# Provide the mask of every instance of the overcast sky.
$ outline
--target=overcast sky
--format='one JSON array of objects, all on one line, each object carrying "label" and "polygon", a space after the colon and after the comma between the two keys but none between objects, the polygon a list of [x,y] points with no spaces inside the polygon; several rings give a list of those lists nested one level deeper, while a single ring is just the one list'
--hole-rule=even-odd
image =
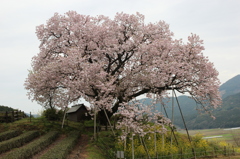
[{"label": "overcast sky", "polygon": [[1,55],[0,60],[0,104],[28,112],[39,113],[42,109],[40,105],[28,99],[23,84],[28,74],[28,70],[31,69],[31,58],[39,52],[38,47],[40,43],[35,34],[35,30],[36,26],[43,24],[57,12],[63,14],[71,10],[77,11],[80,14],[96,16],[97,15],[105,15],[113,18],[117,12],[122,12],[132,14],[139,12],[145,16],[145,22],[156,22],[160,20],[164,20],[169,24],[172,31],[177,39],[181,38],[186,40],[188,36],[192,33],[198,34],[204,41],[205,50],[204,55],[209,57],[210,61],[213,62],[216,68],[219,72],[219,80],[223,83],[240,73],[240,0],[94,0],[6,0],[1,0],[0,11],[0,51]]}]

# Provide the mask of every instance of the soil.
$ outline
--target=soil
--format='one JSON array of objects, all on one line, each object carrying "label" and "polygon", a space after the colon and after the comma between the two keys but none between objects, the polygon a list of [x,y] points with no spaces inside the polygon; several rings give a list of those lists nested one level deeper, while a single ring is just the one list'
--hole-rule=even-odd
[{"label": "soil", "polygon": [[86,159],[88,157],[87,152],[87,147],[89,140],[89,136],[84,134],[82,134],[76,145],[69,155],[68,155],[67,159]]}]

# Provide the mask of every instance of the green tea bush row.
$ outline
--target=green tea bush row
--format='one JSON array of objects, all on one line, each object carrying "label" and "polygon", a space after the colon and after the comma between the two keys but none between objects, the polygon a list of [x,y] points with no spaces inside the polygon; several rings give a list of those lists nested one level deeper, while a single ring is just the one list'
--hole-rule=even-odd
[{"label": "green tea bush row", "polygon": [[14,150],[9,153],[2,158],[3,159],[25,159],[33,157],[35,154],[41,151],[47,147],[49,145],[55,141],[59,134],[58,132],[54,131],[48,133],[36,140],[20,148]]},{"label": "green tea bush row", "polygon": [[0,142],[10,139],[17,136],[21,134],[21,131],[15,130],[11,130],[4,132],[0,133]]},{"label": "green tea bush row", "polygon": [[12,149],[15,148],[19,147],[29,142],[40,135],[38,131],[28,131],[30,132],[26,132],[21,135],[10,139],[2,142],[0,144],[0,154],[7,151]]},{"label": "green tea bush row", "polygon": [[75,145],[80,135],[80,132],[78,131],[73,131],[69,133],[68,136],[61,141],[46,153],[40,157],[42,158],[40,159],[65,159],[69,153]]}]

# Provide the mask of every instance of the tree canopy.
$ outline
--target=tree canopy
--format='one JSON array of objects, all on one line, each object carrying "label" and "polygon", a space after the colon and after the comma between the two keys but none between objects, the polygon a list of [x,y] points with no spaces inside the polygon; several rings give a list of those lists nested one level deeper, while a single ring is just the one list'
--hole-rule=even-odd
[{"label": "tree canopy", "polygon": [[168,90],[175,90],[181,93],[188,93],[198,101],[203,101],[207,104],[205,108],[210,107],[217,107],[220,103],[219,86],[218,73],[211,62],[203,54],[203,42],[196,34],[191,34],[188,38],[188,42],[184,43],[181,39],[174,39],[174,34],[169,30],[169,25],[162,21],[146,24],[144,22],[144,16],[138,13],[131,15],[123,13],[117,13],[113,19],[102,15],[94,16],[81,15],[73,11],[69,11],[63,15],[56,14],[45,23],[37,27],[36,32],[37,36],[41,43],[39,47],[40,51],[32,60],[32,70],[30,71],[25,83],[25,87],[28,91],[29,98],[39,102],[43,105],[51,105],[63,107],[84,97],[84,99],[100,110],[105,109],[109,112],[124,111],[126,114],[137,111],[128,103],[137,97],[144,94],[151,98],[161,99],[165,95]]}]

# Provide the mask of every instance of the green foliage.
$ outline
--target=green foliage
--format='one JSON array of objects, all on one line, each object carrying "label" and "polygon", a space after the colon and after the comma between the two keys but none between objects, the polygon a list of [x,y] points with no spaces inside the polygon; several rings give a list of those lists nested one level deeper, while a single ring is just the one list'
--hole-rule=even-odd
[{"label": "green foliage", "polygon": [[97,140],[90,143],[88,149],[87,149],[89,157],[89,159],[96,159],[94,158],[101,159],[106,159],[104,158],[111,159],[115,159],[116,157],[115,153],[116,151],[116,141],[117,143],[116,137],[114,137],[111,131],[101,131],[98,133],[98,137]]},{"label": "green foliage", "polygon": [[81,123],[69,121],[65,121],[63,128],[62,127],[62,121],[50,121],[44,117],[40,117],[40,118],[33,119],[31,123],[30,124],[37,127],[37,129],[42,131],[45,132],[54,131],[58,131],[65,134],[69,133],[71,131],[76,130],[80,131],[83,130],[83,124]]},{"label": "green foliage", "polygon": [[[150,133],[142,137],[138,135],[134,135],[133,139],[134,150],[134,154],[135,158],[147,158],[148,154],[151,158],[158,156],[159,158],[163,157],[164,158],[192,158],[194,153],[198,156],[206,156],[212,154],[213,151],[217,151],[214,153],[223,154],[224,148],[229,149],[233,147],[231,145],[221,141],[222,142],[209,142],[201,138],[204,137],[200,134],[196,134],[195,136],[191,136],[191,144],[189,141],[187,135],[178,133],[176,131],[176,137],[178,141],[178,145],[176,142],[173,137],[171,143],[171,132],[166,133],[168,134],[158,134]],[[132,135],[129,135],[126,140],[126,144],[125,141],[119,140],[118,144],[116,146],[119,151],[121,150],[125,152],[125,157],[127,158],[131,158],[132,156]],[[156,152],[155,149],[155,144],[156,146]]]},{"label": "green foliage", "polygon": [[62,119],[64,114],[65,113],[61,110],[57,111],[58,110],[54,108],[50,108],[44,111],[43,112],[43,116],[47,119],[51,121],[58,121]]},{"label": "green foliage", "polygon": [[56,138],[57,138],[59,133],[55,131],[53,131],[48,133],[36,140],[20,148],[14,150],[9,153],[2,158],[5,159],[23,159],[30,158],[35,154],[41,151],[53,142],[54,142]]},{"label": "green foliage", "polygon": [[10,139],[17,136],[21,134],[23,132],[16,130],[11,130],[4,132],[0,133],[0,142],[2,142],[2,141]]},{"label": "green foliage", "polygon": [[41,159],[54,159],[52,158],[61,159],[65,159],[76,143],[78,138],[79,138],[80,134],[80,132],[78,131],[72,131],[74,132],[70,132],[66,138],[62,140],[56,145],[46,153],[42,156],[41,155]]},{"label": "green foliage", "polygon": [[26,132],[19,136],[8,140],[4,141],[0,143],[0,154],[7,151],[12,149],[15,148],[19,147],[29,142],[40,135],[38,131],[28,131],[30,132]]},{"label": "green foliage", "polygon": [[98,137],[97,141],[96,141],[93,143],[92,144],[93,147],[94,145],[98,147],[102,154],[103,156],[104,154],[105,158],[112,159],[110,158],[114,158],[117,156],[115,155],[116,149],[116,144],[117,140],[115,136],[114,137],[111,131],[102,131],[98,133]]},{"label": "green foliage", "polygon": [[[94,125],[94,121],[92,120],[88,120],[84,121],[84,126],[89,127],[93,127]],[[99,123],[96,124],[99,125]]]},{"label": "green foliage", "polygon": [[106,159],[106,157],[105,157],[100,149],[94,145],[90,145],[89,147],[88,145],[87,152],[88,150],[88,155],[87,159]]},{"label": "green foliage", "polygon": [[0,105],[0,111],[13,111],[14,109],[10,107],[6,106]]},{"label": "green foliage", "polygon": [[25,131],[38,130],[42,131],[40,127],[41,126],[28,121],[29,119],[26,118],[12,123],[8,123],[8,130],[14,130]]},{"label": "green foliage", "polygon": [[50,131],[58,131],[58,132],[66,134],[70,132],[71,131],[76,130],[80,131],[84,130],[84,126],[83,123],[75,122],[66,120],[62,129],[62,121],[50,121],[48,120],[44,117],[38,117],[36,118],[31,118],[31,120],[30,122],[30,118],[26,118],[16,121],[12,123],[4,123],[0,124],[0,133],[3,132],[10,130],[18,130],[23,132],[26,131],[37,130],[42,133],[46,133]]},{"label": "green foliage", "polygon": [[9,130],[9,123],[0,123],[0,133],[4,132]]}]

